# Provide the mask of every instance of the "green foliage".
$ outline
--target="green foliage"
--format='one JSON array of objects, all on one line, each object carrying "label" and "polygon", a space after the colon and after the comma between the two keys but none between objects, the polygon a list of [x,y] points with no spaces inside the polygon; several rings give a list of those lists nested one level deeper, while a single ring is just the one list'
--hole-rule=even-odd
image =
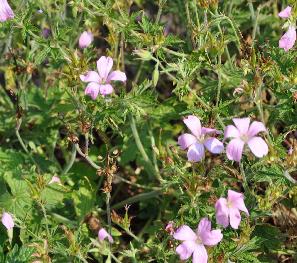
[{"label": "green foliage", "polygon": [[[278,12],[287,5],[287,1],[199,0],[96,0],[69,1],[55,0],[37,1],[10,0],[16,18],[0,23],[0,215],[6,212],[12,214],[15,225],[12,240],[4,226],[0,225],[0,262],[147,262],[178,262],[176,248],[180,243],[164,230],[168,222],[173,220],[175,228],[185,224],[195,229],[202,217],[211,219],[213,229],[221,229],[224,238],[217,246],[207,247],[209,262],[259,262],[296,261],[296,227],[297,107],[297,57],[296,46],[286,53],[277,46],[286,21],[277,17]],[[263,122],[268,132],[259,134],[269,145],[269,155],[258,159],[245,147],[241,164],[228,160],[225,152],[215,156],[207,151],[204,159],[197,163],[188,162],[186,153],[177,145],[178,135],[188,132],[181,119],[189,115],[196,115],[204,126],[222,131],[236,117],[246,117]],[[92,99],[83,92],[87,84],[81,81],[80,75],[95,69],[100,55],[113,57],[113,70],[125,71],[127,82],[112,82],[114,93]],[[238,230],[216,224],[215,203],[220,197],[226,197],[228,189],[244,193],[246,205],[250,213],[249,218],[241,212],[242,220]],[[94,42],[84,50],[78,47],[78,39],[83,30],[94,33]],[[113,235],[114,244],[98,240],[98,231],[102,227]],[[292,23],[296,20],[297,4],[289,1],[293,8]],[[226,144],[222,133],[215,136]],[[61,182],[51,182],[57,176]]]}]

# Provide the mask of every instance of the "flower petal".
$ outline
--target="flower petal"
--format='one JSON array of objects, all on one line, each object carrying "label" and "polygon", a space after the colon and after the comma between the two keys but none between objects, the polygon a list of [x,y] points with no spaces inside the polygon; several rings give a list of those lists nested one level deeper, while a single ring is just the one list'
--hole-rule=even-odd
[{"label": "flower petal", "polygon": [[287,18],[291,16],[291,12],[292,8],[291,6],[288,6],[277,15],[282,18]]},{"label": "flower petal", "polygon": [[221,233],[221,230],[212,230],[211,232],[211,221],[206,218],[202,218],[200,222],[198,228],[198,236],[200,237],[203,244],[208,246],[212,246],[217,244],[222,240],[223,236]]},{"label": "flower petal", "polygon": [[184,241],[183,243],[179,245],[176,249],[177,254],[178,254],[181,260],[186,260],[192,255],[194,250],[195,250],[197,246],[195,242],[193,241]]},{"label": "flower petal", "polygon": [[250,137],[254,137],[256,135],[260,132],[266,131],[266,129],[263,123],[262,122],[254,121],[253,121],[249,128],[247,136],[248,135]]},{"label": "flower petal", "polygon": [[233,125],[228,125],[225,129],[224,134],[224,138],[236,138],[240,137],[240,133],[238,129]]},{"label": "flower petal", "polygon": [[188,157],[188,161],[193,162],[198,162],[203,158],[205,154],[204,145],[199,143],[196,143],[192,145],[188,148],[187,157]]},{"label": "flower petal", "polygon": [[211,128],[203,127],[201,129],[201,134],[209,134],[213,133],[217,134],[221,134],[221,131]]},{"label": "flower petal", "polygon": [[94,100],[96,99],[99,93],[100,86],[99,84],[94,82],[90,82],[85,89],[85,94],[88,95]]},{"label": "flower petal", "polygon": [[187,241],[194,241],[198,238],[197,237],[195,233],[190,227],[186,225],[183,225],[177,229],[174,234],[173,237],[178,240]]},{"label": "flower petal", "polygon": [[250,118],[233,118],[233,121],[235,125],[238,129],[240,133],[240,135],[244,135],[247,134],[249,127],[250,122]]},{"label": "flower petal", "polygon": [[100,83],[101,81],[100,77],[97,72],[93,71],[90,71],[88,72],[84,75],[80,75],[80,77],[81,81],[86,82],[96,82]]},{"label": "flower petal", "polygon": [[108,238],[108,241],[111,243],[115,242],[114,241],[111,235],[103,228],[101,228],[98,232],[98,237],[99,241],[102,241],[106,238]]},{"label": "flower petal", "polygon": [[193,253],[193,263],[207,263],[208,259],[208,255],[206,250],[204,246],[202,245],[197,245]]},{"label": "flower petal", "polygon": [[113,87],[109,84],[103,84],[105,85],[100,85],[100,94],[104,96],[113,93]]},{"label": "flower petal", "polygon": [[247,143],[249,147],[252,152],[256,157],[260,158],[268,154],[268,146],[264,140],[260,137],[252,137]]},{"label": "flower petal", "polygon": [[240,139],[232,139],[229,143],[226,148],[226,153],[229,160],[233,160],[239,162],[241,160],[244,144],[244,142]]},{"label": "flower petal", "polygon": [[107,78],[106,82],[109,83],[111,81],[120,81],[125,82],[127,79],[126,74],[124,72],[118,71],[114,71],[110,73]]},{"label": "flower petal", "polygon": [[85,31],[80,35],[79,42],[79,47],[81,48],[85,48],[87,47],[92,43],[93,39],[93,34],[90,32]]},{"label": "flower petal", "polygon": [[232,190],[228,190],[228,202],[230,202],[231,203],[233,208],[236,208],[244,212],[248,215],[249,215],[249,213],[244,203],[244,195],[242,193],[238,193],[238,192]]},{"label": "flower petal", "polygon": [[14,13],[10,6],[9,5],[7,1],[8,0],[1,0],[0,3],[0,22],[3,22],[9,19],[15,18],[14,17]]},{"label": "flower petal", "polygon": [[12,217],[11,214],[7,213],[8,212],[4,212],[2,216],[2,223],[6,228],[8,230],[12,229],[14,226],[14,222]]},{"label": "flower petal", "polygon": [[192,133],[194,135],[197,137],[199,137],[201,134],[201,123],[199,119],[195,116],[193,115],[189,115],[183,120],[186,125],[188,128]]},{"label": "flower petal", "polygon": [[211,221],[206,218],[202,218],[198,226],[197,233],[198,231],[198,236],[200,237],[203,244],[205,245],[212,246],[218,244],[221,240],[223,236],[220,230],[212,230],[211,232]]},{"label": "flower petal", "polygon": [[187,133],[185,133],[178,137],[178,143],[180,146],[182,150],[184,150],[193,144],[197,142],[197,141],[196,137],[191,134]]},{"label": "flower petal", "polygon": [[240,211],[236,208],[229,208],[230,224],[233,229],[238,229],[239,223],[240,225],[241,218]]},{"label": "flower petal", "polygon": [[296,39],[296,28],[294,26],[290,26],[287,32],[283,35],[279,41],[279,47],[284,49],[286,52],[294,46]]},{"label": "flower petal", "polygon": [[102,79],[106,81],[108,77],[110,71],[111,71],[113,64],[113,59],[111,57],[107,57],[103,56],[97,61],[97,67],[99,74]]},{"label": "flower petal", "polygon": [[204,145],[208,150],[209,151],[214,154],[218,154],[220,153],[224,150],[224,146],[222,142],[215,138],[211,137],[212,138],[208,138],[204,143]]},{"label": "flower petal", "polygon": [[215,205],[216,215],[216,219],[217,223],[221,225],[226,228],[229,224],[229,210],[227,204],[227,199],[225,198],[219,198],[216,203]]},{"label": "flower petal", "polygon": [[209,220],[205,217],[201,219],[198,226],[197,230],[198,234],[198,236],[202,237],[203,234],[211,231],[211,221]]},{"label": "flower petal", "polygon": [[222,235],[221,230],[217,229],[215,230],[213,230],[208,233],[208,235],[205,235],[203,239],[203,244],[209,246],[213,246],[218,244],[223,238],[223,233]]}]

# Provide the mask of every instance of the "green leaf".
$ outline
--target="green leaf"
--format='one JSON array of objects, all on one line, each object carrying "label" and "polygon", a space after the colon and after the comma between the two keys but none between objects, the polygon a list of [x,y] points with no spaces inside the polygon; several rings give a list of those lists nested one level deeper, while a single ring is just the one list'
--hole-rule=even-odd
[{"label": "green leaf", "polygon": [[80,221],[81,220],[85,217],[86,213],[87,214],[93,209],[95,202],[96,195],[94,190],[90,183],[87,179],[86,179],[82,181],[81,180],[80,185],[78,190],[72,193],[72,197],[74,202],[75,208],[76,213]]}]

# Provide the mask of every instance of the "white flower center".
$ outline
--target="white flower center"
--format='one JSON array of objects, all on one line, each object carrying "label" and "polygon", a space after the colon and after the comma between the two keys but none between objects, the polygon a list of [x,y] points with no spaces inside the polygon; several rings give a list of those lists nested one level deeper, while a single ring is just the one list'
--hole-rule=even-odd
[{"label": "white flower center", "polygon": [[248,142],[249,138],[250,137],[246,134],[242,134],[240,137],[240,139],[246,143]]},{"label": "white flower center", "polygon": [[198,234],[197,236],[197,240],[196,238],[195,243],[199,245],[204,243],[202,241],[202,240]]},{"label": "white flower center", "polygon": [[203,144],[205,140],[205,135],[199,135],[201,136],[196,136],[197,141],[201,144]]}]

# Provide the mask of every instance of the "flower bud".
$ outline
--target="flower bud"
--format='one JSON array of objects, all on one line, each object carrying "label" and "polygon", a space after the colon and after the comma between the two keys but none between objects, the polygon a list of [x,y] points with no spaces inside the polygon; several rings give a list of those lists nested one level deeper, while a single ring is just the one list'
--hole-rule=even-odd
[{"label": "flower bud", "polygon": [[79,47],[83,49],[84,48],[88,47],[92,42],[93,40],[93,34],[90,32],[85,31],[80,35],[79,42]]}]

